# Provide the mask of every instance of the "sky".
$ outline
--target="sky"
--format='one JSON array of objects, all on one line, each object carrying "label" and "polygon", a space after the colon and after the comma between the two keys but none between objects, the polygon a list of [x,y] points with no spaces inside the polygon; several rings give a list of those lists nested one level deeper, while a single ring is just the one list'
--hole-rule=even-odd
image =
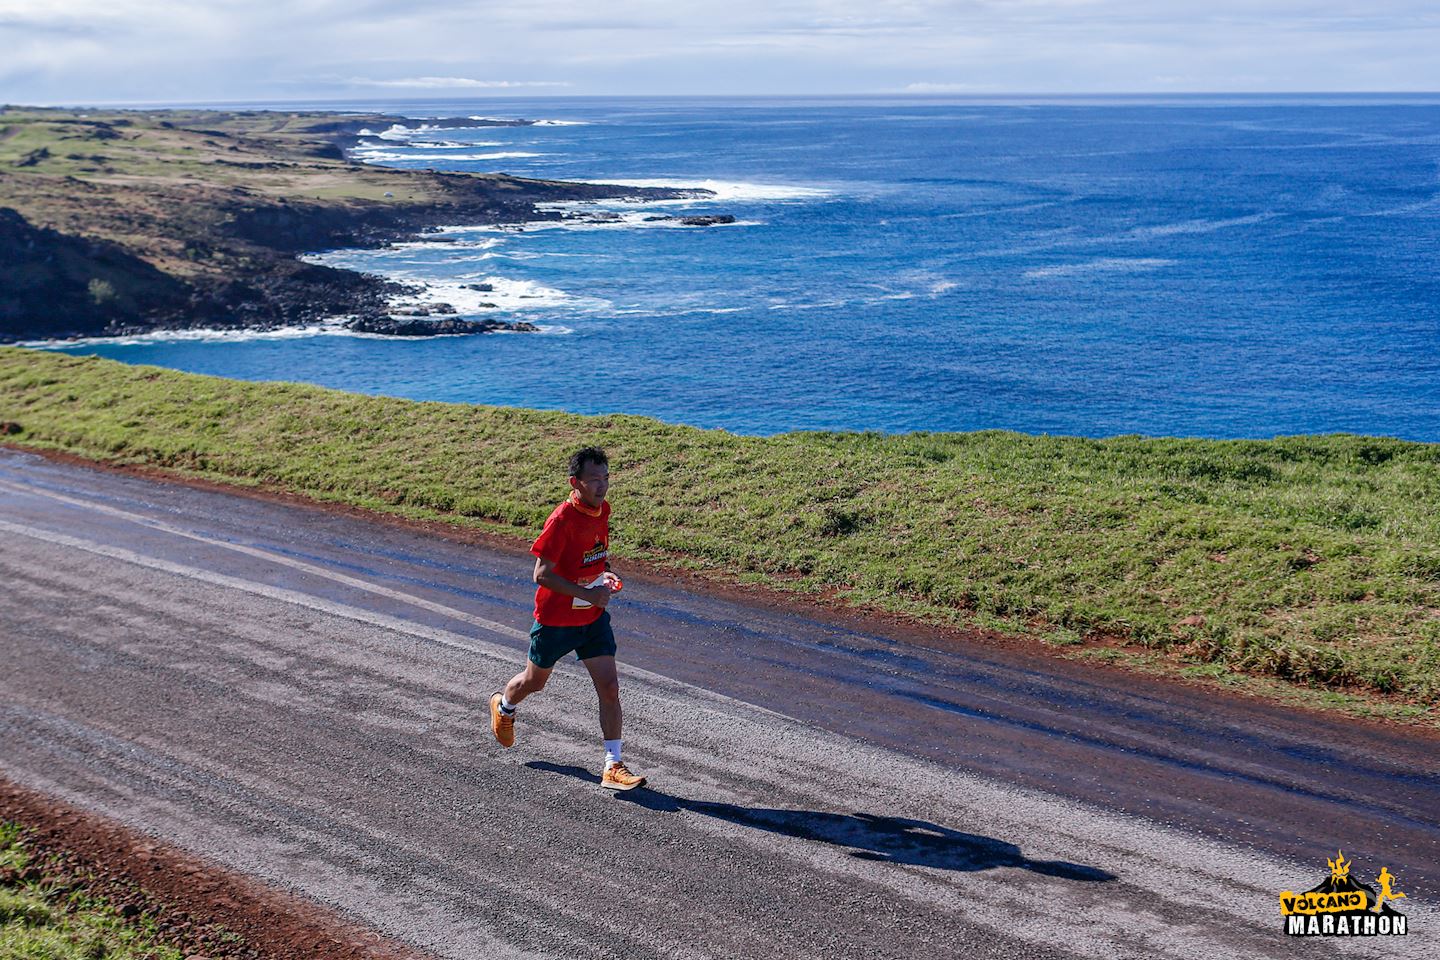
[{"label": "sky", "polygon": [[962,0],[958,2],[819,0],[608,0],[604,3],[546,0],[0,0],[0,103],[68,104],[637,95],[782,95],[1110,93],[1440,92],[1440,2],[1433,0]]}]

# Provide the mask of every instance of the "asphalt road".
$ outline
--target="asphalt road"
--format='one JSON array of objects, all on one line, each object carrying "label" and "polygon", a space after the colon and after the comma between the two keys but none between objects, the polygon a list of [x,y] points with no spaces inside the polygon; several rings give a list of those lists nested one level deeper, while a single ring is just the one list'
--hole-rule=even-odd
[{"label": "asphalt road", "polygon": [[[867,629],[630,576],[611,609],[620,641],[628,759],[654,786],[618,797],[596,786],[601,757],[593,691],[573,660],[521,711],[516,748],[504,751],[490,739],[484,701],[521,665],[529,620],[529,558],[319,510],[55,463],[0,449],[0,773],[328,905],[439,957],[1148,957],[1435,956],[1440,885],[1440,771],[1435,738],[1313,715],[995,647],[930,649],[887,629]],[[1277,894],[1316,886],[1341,848],[1363,880],[1389,867],[1412,930],[1407,937],[1297,940],[1282,935]],[[623,511],[623,474],[611,497]]]}]

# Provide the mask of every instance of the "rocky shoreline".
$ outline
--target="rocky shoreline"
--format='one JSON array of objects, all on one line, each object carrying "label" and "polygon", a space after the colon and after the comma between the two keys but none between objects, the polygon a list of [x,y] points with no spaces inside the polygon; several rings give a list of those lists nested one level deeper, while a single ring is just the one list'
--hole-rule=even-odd
[{"label": "rocky shoreline", "polygon": [[[443,225],[515,223],[600,216],[545,208],[560,201],[691,198],[706,191],[641,188],[377,167],[353,162],[347,153],[370,132],[417,121],[384,115],[280,114],[264,111],[113,111],[102,114],[6,107],[0,111],[0,250],[0,343],[140,334],[164,330],[199,329],[270,330],[345,317],[355,331],[403,336],[535,330],[531,323],[447,316],[443,303],[407,311],[396,307],[412,289],[375,276],[303,262],[303,253],[345,247],[375,247],[421,238]],[[439,118],[421,123],[455,126],[524,125],[535,121]],[[680,218],[695,227],[727,222],[724,217]]]}]

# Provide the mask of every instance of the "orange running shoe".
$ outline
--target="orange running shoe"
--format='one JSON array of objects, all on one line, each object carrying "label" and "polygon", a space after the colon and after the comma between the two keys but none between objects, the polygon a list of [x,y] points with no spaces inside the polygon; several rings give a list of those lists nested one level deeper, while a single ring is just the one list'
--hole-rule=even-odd
[{"label": "orange running shoe", "polygon": [[503,694],[496,692],[490,699],[490,710],[492,731],[497,741],[504,747],[511,747],[515,741],[513,714],[509,716],[504,715],[500,709]]},{"label": "orange running shoe", "polygon": [[619,762],[607,765],[601,778],[601,786],[606,789],[621,791],[631,790],[645,785],[647,781],[645,777],[637,776],[630,772],[624,764]]}]

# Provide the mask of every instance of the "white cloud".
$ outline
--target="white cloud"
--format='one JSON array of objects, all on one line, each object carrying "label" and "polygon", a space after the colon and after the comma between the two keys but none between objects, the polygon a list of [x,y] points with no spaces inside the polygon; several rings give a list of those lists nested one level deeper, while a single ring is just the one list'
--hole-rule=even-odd
[{"label": "white cloud", "polygon": [[610,0],[597,14],[568,0],[174,0],[0,0],[0,89],[7,100],[32,102],[297,98],[417,91],[513,94],[566,90],[584,94],[916,92],[1226,90],[1250,81],[1260,89],[1440,90],[1440,12],[1431,0],[901,0],[877,5],[873,0]]},{"label": "white cloud", "polygon": [[394,79],[351,78],[345,82],[352,85],[397,88],[426,89],[499,89],[549,87],[569,87],[570,83],[562,81],[529,81],[485,80],[460,77],[444,77],[426,76]]}]

